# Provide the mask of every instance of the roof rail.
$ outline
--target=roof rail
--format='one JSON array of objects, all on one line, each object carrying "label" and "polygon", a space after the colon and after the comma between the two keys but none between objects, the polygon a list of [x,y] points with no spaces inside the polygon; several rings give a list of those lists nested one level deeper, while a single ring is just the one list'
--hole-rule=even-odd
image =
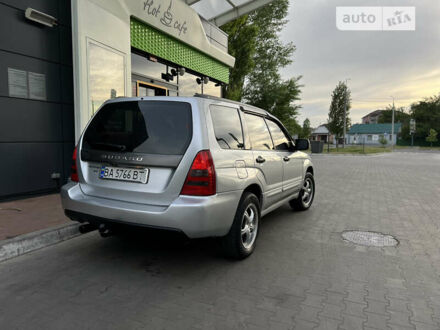
[{"label": "roof rail", "polygon": [[209,95],[196,93],[195,95],[194,93],[194,97],[196,97],[226,102],[235,104],[239,105],[242,109],[243,110],[247,109],[248,110],[257,110],[257,112],[263,112],[270,115],[270,113],[265,110],[259,108],[252,105],[251,105],[233,100],[228,99],[214,96]]},{"label": "roof rail", "polygon": [[196,93],[195,92],[194,97],[198,97],[203,98],[216,100],[232,102],[236,103],[240,103],[239,102],[231,100],[224,98],[214,96],[205,94]]}]

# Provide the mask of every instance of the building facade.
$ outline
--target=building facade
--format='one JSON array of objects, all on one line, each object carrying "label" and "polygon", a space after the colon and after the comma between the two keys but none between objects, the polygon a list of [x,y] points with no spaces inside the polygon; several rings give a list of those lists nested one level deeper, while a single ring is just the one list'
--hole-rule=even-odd
[{"label": "building facade", "polygon": [[330,133],[328,129],[326,124],[323,124],[312,130],[311,136],[311,140],[314,141],[322,141],[326,143],[333,143],[334,141],[334,135]]},{"label": "building facade", "polygon": [[381,145],[380,140],[383,136],[387,141],[387,145],[395,145],[397,141],[397,137],[401,130],[401,123],[394,123],[394,134],[392,134],[392,124],[354,124],[350,129],[347,135],[348,139],[348,144],[358,144],[377,145]]},{"label": "building facade", "polygon": [[[42,0],[26,1],[0,0],[0,160],[0,198],[9,196],[22,195],[27,193],[52,191],[60,185],[70,173],[72,152],[75,142],[74,119],[74,97],[72,55],[72,35],[70,2],[59,0]],[[25,12],[28,7],[34,7],[50,16],[57,17],[57,24],[50,27],[26,18]]]},{"label": "building facade", "polygon": [[239,6],[228,0],[158,0],[0,0],[0,64],[2,68],[0,83],[0,151],[2,158],[0,165],[0,199],[55,190],[69,178],[73,149],[87,123],[105,100],[122,96],[152,96],[156,95],[189,96],[199,93],[221,96],[221,86],[229,83],[229,72],[236,60],[228,54],[227,46],[228,38],[217,26],[257,8],[271,1],[239,1]]},{"label": "building facade", "polygon": [[378,123],[378,119],[382,113],[383,110],[376,110],[372,112],[371,112],[362,118],[362,124],[376,124]]},{"label": "building facade", "polygon": [[229,68],[233,67],[235,59],[227,53],[227,36],[213,24],[202,20],[196,11],[181,0],[149,0],[145,1],[127,0],[110,1],[106,0],[72,0],[72,26],[75,81],[75,94],[74,98],[76,126],[75,134],[77,139],[90,118],[103,102],[110,97],[127,96],[143,96],[166,95],[192,96],[197,92],[209,93],[220,96],[221,84],[229,83]]}]

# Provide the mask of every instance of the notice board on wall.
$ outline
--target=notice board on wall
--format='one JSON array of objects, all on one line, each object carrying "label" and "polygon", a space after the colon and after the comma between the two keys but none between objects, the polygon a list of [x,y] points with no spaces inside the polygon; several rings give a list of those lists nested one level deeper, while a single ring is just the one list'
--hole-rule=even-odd
[{"label": "notice board on wall", "polygon": [[8,80],[9,96],[13,97],[26,98],[28,97],[28,87],[27,72],[22,70],[12,69],[14,68],[8,68]]},{"label": "notice board on wall", "polygon": [[29,98],[32,99],[42,100],[46,100],[46,83],[45,74],[30,72],[28,72],[28,78],[29,94]]},{"label": "notice board on wall", "polygon": [[22,70],[12,68],[8,68],[8,82],[9,96],[13,97],[34,99],[37,100],[47,100],[46,91],[46,75],[42,73],[29,72]]}]

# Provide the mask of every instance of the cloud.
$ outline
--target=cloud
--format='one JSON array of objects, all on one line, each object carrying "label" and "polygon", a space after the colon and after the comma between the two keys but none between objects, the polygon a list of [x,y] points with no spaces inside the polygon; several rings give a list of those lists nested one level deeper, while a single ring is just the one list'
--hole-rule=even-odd
[{"label": "cloud", "polygon": [[[392,102],[391,95],[395,97],[397,106],[408,106],[413,102],[440,93],[440,7],[440,1],[425,0],[365,1],[359,0],[333,1],[315,0],[301,1],[291,1],[289,16],[289,22],[281,34],[282,40],[286,42],[292,41],[297,46],[293,64],[283,69],[282,74],[283,78],[302,75],[301,83],[303,84],[300,114],[298,118],[301,123],[307,116],[314,127],[326,121],[331,98],[331,93],[338,82],[351,77],[348,84],[352,92],[352,107],[350,115],[354,124],[370,111],[385,107]],[[416,6],[416,31],[339,31],[336,27],[335,15],[337,6]]]}]

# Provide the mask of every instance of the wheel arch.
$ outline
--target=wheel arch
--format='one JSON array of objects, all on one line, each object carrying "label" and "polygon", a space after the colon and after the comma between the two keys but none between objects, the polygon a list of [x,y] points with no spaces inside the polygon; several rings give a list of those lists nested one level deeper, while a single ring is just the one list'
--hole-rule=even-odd
[{"label": "wheel arch", "polygon": [[250,192],[257,196],[258,200],[259,198],[260,205],[260,209],[261,209],[263,201],[263,193],[261,188],[257,183],[253,183],[249,185],[244,189],[242,196],[247,192]]},{"label": "wheel arch", "polygon": [[305,175],[308,171],[309,172],[313,175],[314,175],[314,168],[313,164],[310,159],[305,159],[303,166],[303,177],[305,177]]}]

